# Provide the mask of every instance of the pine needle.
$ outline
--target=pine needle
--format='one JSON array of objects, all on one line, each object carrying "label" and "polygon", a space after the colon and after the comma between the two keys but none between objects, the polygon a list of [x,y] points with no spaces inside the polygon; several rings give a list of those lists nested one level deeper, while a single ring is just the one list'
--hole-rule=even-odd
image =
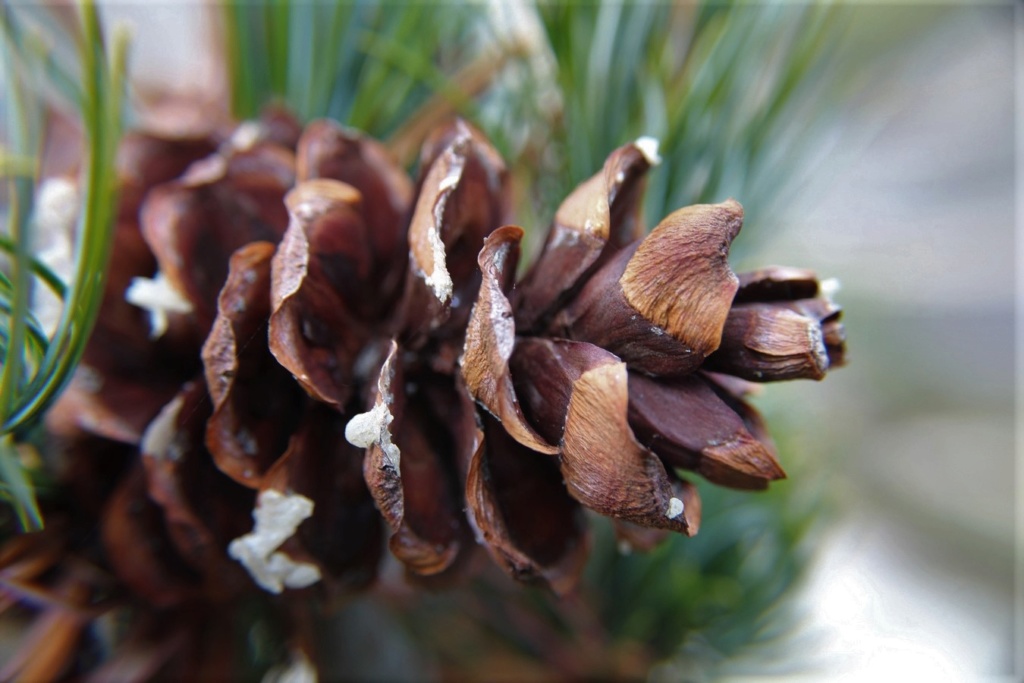
[{"label": "pine needle", "polygon": [[[41,416],[68,382],[81,357],[101,303],[114,226],[114,163],[121,127],[121,106],[127,41],[122,33],[116,36],[109,56],[94,4],[84,1],[80,7],[78,33],[68,39],[78,48],[81,79],[74,85],[51,52],[42,51],[43,42],[24,39],[25,31],[14,7],[3,6],[3,44],[12,99],[9,108],[11,153],[5,153],[5,179],[8,187],[7,234],[0,239],[0,247],[11,255],[11,275],[0,280],[0,303],[3,371],[0,375],[0,432],[4,442],[0,454],[0,481],[24,528],[39,528],[42,524],[30,478],[15,453],[18,434]],[[31,254],[32,232],[36,226],[34,198],[38,181],[38,158],[43,133],[39,127],[46,98],[52,90],[70,97],[82,117],[87,140],[82,203],[78,221],[75,276],[66,284]],[[49,338],[28,308],[34,276],[58,295],[64,304],[55,332]]]}]

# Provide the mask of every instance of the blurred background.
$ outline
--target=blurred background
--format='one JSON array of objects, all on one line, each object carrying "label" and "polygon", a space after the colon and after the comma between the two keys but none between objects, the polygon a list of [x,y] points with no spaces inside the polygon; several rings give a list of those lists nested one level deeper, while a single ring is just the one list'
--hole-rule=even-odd
[{"label": "blurred background", "polygon": [[[1022,631],[1014,633],[1014,614],[1020,617],[1022,595],[1014,590],[1015,566],[1021,568],[1020,467],[1015,469],[1018,367],[1015,358],[1019,210],[1020,109],[1021,37],[1020,6],[946,7],[931,28],[889,55],[885,74],[853,100],[857,113],[834,154],[821,168],[824,186],[805,202],[809,211],[775,233],[758,257],[809,264],[842,280],[851,365],[829,377],[828,387],[772,387],[769,400],[810,410],[806,424],[818,440],[811,452],[830,453],[831,487],[842,501],[835,523],[826,533],[802,599],[815,658],[830,671],[855,673],[857,679],[920,680],[1011,679],[1020,673]],[[899,26],[930,11],[921,7],[859,7],[878,26]]]},{"label": "blurred background", "polygon": [[[462,593],[419,596],[382,591],[342,609],[329,633],[339,670],[364,679],[545,679],[580,675],[571,655],[538,647],[502,622],[539,633],[548,628],[581,658],[605,647],[625,679],[645,675],[656,680],[1019,680],[1023,665],[1021,475],[1017,462],[1017,241],[1024,15],[1014,3],[783,5],[545,4],[353,5],[352,32],[328,59],[327,91],[310,91],[320,74],[297,49],[298,40],[275,42],[272,18],[190,4],[102,3],[104,21],[132,26],[133,122],[169,125],[146,116],[148,97],[169,90],[223,100],[230,89],[234,115],[250,116],[268,99],[284,100],[305,118],[329,114],[384,138],[408,164],[428,124],[459,111],[483,127],[510,161],[520,189],[520,220],[536,244],[562,195],[598,168],[607,152],[643,133],[661,138],[664,163],[651,177],[646,206],[648,223],[684,204],[738,197],[748,216],[731,258],[736,271],[772,264],[808,267],[838,280],[848,336],[848,364],[822,382],[771,385],[756,400],[776,437],[789,477],[766,494],[737,494],[702,486],[706,519],[696,539],[676,539],[649,556],[619,556],[605,526],[580,598],[562,606],[536,591],[486,581]],[[224,44],[224,26],[268,38],[265,45]],[[318,22],[296,10],[289,25],[294,38]],[[369,92],[375,74],[394,85]]]}]

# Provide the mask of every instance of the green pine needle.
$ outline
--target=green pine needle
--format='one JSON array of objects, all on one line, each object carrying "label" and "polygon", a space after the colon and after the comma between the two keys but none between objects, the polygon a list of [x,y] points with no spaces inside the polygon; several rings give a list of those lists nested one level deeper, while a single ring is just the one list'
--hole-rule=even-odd
[{"label": "green pine needle", "polygon": [[[42,523],[31,482],[15,453],[16,435],[44,413],[68,382],[81,357],[101,304],[114,227],[115,195],[114,163],[121,127],[121,98],[125,76],[126,38],[117,34],[109,56],[94,4],[82,2],[79,15],[81,32],[70,40],[77,46],[81,71],[80,85],[71,81],[52,52],[43,50],[44,41],[31,40],[15,9],[5,4],[2,11],[3,43],[9,88],[10,153],[5,152],[3,168],[8,189],[7,234],[0,238],[0,248],[11,256],[10,276],[0,281],[0,303],[3,370],[0,374],[0,432],[4,440],[0,455],[0,481],[24,528],[39,528]],[[86,135],[86,154],[76,248],[77,258],[73,282],[64,283],[30,253],[35,220],[33,201],[38,181],[37,155],[42,143],[41,121],[49,88],[67,97],[79,110]],[[48,337],[28,308],[33,276],[59,295],[64,306],[53,337]]]},{"label": "green pine needle", "polygon": [[[694,6],[604,3],[592,6],[542,6],[543,22],[558,64],[558,78],[566,103],[556,131],[566,151],[565,177],[568,188],[589,176],[612,148],[644,134],[660,138],[663,163],[651,176],[645,209],[652,222],[687,204],[721,201],[730,196],[741,198],[749,217],[776,212],[785,205],[808,144],[815,143],[814,130],[829,119],[839,99],[825,96],[833,83],[842,80],[833,59],[841,31],[838,10],[824,6]],[[814,102],[814,109],[800,111],[807,102]]]},{"label": "green pine needle", "polygon": [[468,48],[468,29],[483,11],[475,5],[458,3],[444,6],[445,21],[436,21],[437,8],[427,3],[412,3],[398,7],[379,0],[286,3],[276,0],[265,3],[228,2],[223,5],[225,44],[231,79],[233,111],[240,118],[254,118],[265,104],[281,101],[304,121],[327,116],[356,127],[379,138],[392,133],[436,93],[443,93],[462,111],[472,104],[451,80],[452,68]]}]

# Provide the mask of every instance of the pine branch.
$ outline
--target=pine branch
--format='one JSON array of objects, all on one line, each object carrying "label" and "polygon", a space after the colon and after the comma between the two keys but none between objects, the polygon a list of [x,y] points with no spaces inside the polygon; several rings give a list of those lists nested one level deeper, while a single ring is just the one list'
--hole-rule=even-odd
[{"label": "pine branch", "polygon": [[[0,377],[0,428],[4,440],[0,458],[0,477],[24,527],[42,527],[32,485],[15,453],[18,434],[46,411],[69,380],[81,357],[100,306],[113,234],[115,178],[114,163],[120,131],[122,86],[124,79],[126,43],[123,35],[116,36],[109,56],[95,7],[87,1],[80,6],[78,34],[68,37],[77,47],[82,71],[80,84],[74,83],[41,41],[33,41],[14,7],[3,6],[3,43],[12,99],[8,106],[13,125],[8,132],[12,153],[4,156],[9,199],[7,210],[8,233],[0,242],[0,246],[11,255],[11,276],[0,283],[3,373]],[[38,228],[38,208],[34,204],[39,181],[38,160],[44,133],[39,127],[49,88],[70,98],[82,117],[87,141],[76,248],[77,262],[72,282],[64,283],[31,254],[32,232]],[[29,309],[33,275],[55,292],[64,304],[56,330],[48,337]],[[29,74],[49,76],[41,81]]]}]

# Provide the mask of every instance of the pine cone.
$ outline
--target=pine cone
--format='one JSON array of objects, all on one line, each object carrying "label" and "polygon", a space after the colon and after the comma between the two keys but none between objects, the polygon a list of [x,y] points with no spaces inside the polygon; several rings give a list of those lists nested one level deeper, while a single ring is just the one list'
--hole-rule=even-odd
[{"label": "pine cone", "polygon": [[736,201],[687,207],[669,215],[645,237],[639,216],[644,175],[657,160],[655,141],[643,138],[612,153],[602,171],[579,186],[559,207],[539,258],[520,283],[513,285],[522,230],[505,226],[488,235],[478,261],[484,278],[469,325],[461,369],[467,386],[481,407],[484,438],[470,465],[466,491],[470,517],[490,552],[514,577],[543,577],[557,592],[572,588],[583,564],[587,546],[580,505],[613,518],[621,541],[645,549],[664,538],[656,529],[695,535],[700,523],[700,499],[693,485],[677,476],[676,469],[692,470],[717,485],[758,490],[784,475],[759,414],[741,399],[751,389],[746,380],[821,379],[829,367],[842,364],[844,340],[839,308],[822,295],[813,272],[772,267],[736,278],[727,263],[729,247],[742,225],[742,209]]},{"label": "pine cone", "polygon": [[[774,267],[736,278],[727,263],[728,248],[741,226],[742,210],[736,201],[677,210],[644,237],[639,208],[645,174],[657,160],[655,142],[645,138],[612,152],[602,171],[578,187],[558,209],[541,255],[519,284],[514,284],[522,229],[508,225],[510,200],[505,164],[483,135],[461,120],[434,133],[423,147],[418,180],[411,181],[377,142],[325,120],[301,127],[279,112],[224,133],[177,141],[136,134],[125,139],[117,240],[103,309],[81,369],[49,420],[74,456],[72,485],[100,517],[105,557],[119,580],[158,609],[223,604],[260,587],[272,593],[310,589],[335,600],[372,583],[382,556],[382,520],[390,530],[389,549],[411,578],[431,583],[460,577],[479,543],[516,579],[538,579],[560,594],[577,584],[589,545],[584,507],[614,518],[624,540],[647,548],[671,531],[694,535],[701,519],[698,492],[675,472],[688,469],[724,486],[757,489],[784,475],[759,415],[741,399],[754,382],[821,376],[844,358],[840,313],[810,272]],[[104,449],[117,451],[117,485],[96,484]]]}]

